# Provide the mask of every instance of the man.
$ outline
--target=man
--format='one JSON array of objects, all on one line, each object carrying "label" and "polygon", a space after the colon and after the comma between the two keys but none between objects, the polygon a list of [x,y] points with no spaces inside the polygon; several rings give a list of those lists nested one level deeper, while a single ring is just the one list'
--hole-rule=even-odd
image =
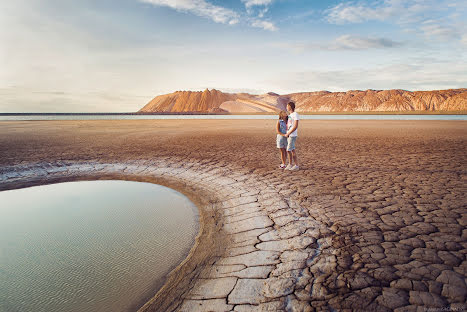
[{"label": "man", "polygon": [[299,121],[299,116],[297,112],[295,112],[295,103],[291,101],[287,105],[287,111],[289,112],[289,116],[287,128],[288,130],[285,136],[287,137],[287,150],[289,161],[289,163],[285,169],[286,170],[299,170],[299,166],[296,151],[295,144],[297,137],[297,132]]}]

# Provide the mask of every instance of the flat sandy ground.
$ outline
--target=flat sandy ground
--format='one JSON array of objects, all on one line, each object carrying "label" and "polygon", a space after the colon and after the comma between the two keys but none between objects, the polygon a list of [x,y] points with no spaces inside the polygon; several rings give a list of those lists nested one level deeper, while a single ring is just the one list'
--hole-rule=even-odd
[{"label": "flat sandy ground", "polygon": [[277,295],[284,300],[286,295],[319,309],[366,308],[370,310],[390,310],[400,307],[414,310],[418,307],[464,307],[467,296],[467,227],[467,121],[328,121],[304,120],[300,122],[297,152],[302,169],[296,172],[279,171],[279,154],[275,146],[275,121],[230,120],[127,120],[123,121],[48,121],[0,122],[0,167],[44,161],[94,161],[110,162],[174,158],[201,163],[206,167],[227,166],[255,175],[275,188],[283,199],[297,203],[309,216],[327,227],[330,232],[322,234],[328,237],[333,248],[331,266],[331,271],[312,272],[308,283],[295,288],[295,292]]}]

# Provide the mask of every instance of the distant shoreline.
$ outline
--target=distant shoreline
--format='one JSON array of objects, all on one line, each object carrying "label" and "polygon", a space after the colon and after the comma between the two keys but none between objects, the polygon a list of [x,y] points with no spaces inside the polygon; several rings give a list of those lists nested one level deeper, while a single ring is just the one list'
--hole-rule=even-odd
[{"label": "distant shoreline", "polygon": [[[96,113],[85,112],[81,113],[0,113],[0,116],[43,116],[47,115],[54,116],[70,116],[81,115],[85,116],[94,115],[156,115],[226,115],[277,115],[274,113],[267,112],[261,113],[220,113],[198,112],[158,112],[150,113],[146,112],[142,113],[136,112],[124,112],[120,113],[116,112],[102,112]],[[467,111],[364,111],[359,112],[298,112],[303,115],[467,115]]]}]

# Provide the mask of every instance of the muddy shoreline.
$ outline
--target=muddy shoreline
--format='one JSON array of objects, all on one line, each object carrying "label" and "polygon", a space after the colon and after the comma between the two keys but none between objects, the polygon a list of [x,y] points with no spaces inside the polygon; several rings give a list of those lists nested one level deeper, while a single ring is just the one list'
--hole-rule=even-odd
[{"label": "muddy shoreline", "polygon": [[[203,223],[196,245],[185,262],[181,264],[158,294],[140,311],[189,310],[300,310],[359,309],[383,311],[436,307],[464,308],[467,292],[466,282],[467,218],[465,195],[467,123],[462,121],[307,121],[301,123],[297,146],[302,169],[294,174],[277,170],[278,154],[274,146],[274,121],[196,121],[127,120],[123,121],[58,121],[0,122],[0,189],[59,181],[72,177],[82,179],[107,178],[132,179],[169,186],[187,195],[199,208]],[[38,168],[28,179],[22,168]]]},{"label": "muddy shoreline", "polygon": [[[119,169],[122,164],[72,164],[71,167],[83,167],[87,168],[66,175],[66,168],[71,164],[50,164],[45,162],[31,166],[14,168],[16,173],[22,176],[19,178],[6,180],[1,176],[0,190],[9,190],[41,185],[67,182],[103,180],[121,180],[143,182],[147,182],[165,186],[178,191],[188,197],[198,208],[199,218],[199,231],[196,237],[195,242],[183,261],[176,266],[165,279],[154,284],[157,294],[156,298],[161,297],[165,300],[147,299],[135,304],[131,310],[145,310],[144,305],[148,306],[150,302],[157,301],[161,311],[169,310],[171,305],[180,300],[181,291],[187,289],[193,274],[196,275],[205,262],[219,256],[219,252],[226,244],[222,235],[217,235],[220,231],[218,223],[220,218],[216,212],[207,207],[218,200],[213,193],[170,177],[155,176],[146,174],[135,174],[130,171],[124,173],[110,169],[116,165]],[[49,173],[44,177],[38,180],[34,172],[43,168]],[[106,167],[110,170],[97,172],[92,169],[96,166]],[[11,168],[2,168],[6,171],[11,171]],[[149,297],[154,297],[154,291]],[[177,306],[176,303],[172,309]]]}]

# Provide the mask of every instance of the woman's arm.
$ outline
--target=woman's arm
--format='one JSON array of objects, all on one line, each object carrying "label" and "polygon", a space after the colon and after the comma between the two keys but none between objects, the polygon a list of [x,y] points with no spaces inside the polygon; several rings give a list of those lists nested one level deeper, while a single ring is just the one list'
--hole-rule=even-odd
[{"label": "woman's arm", "polygon": [[287,132],[285,136],[287,136],[287,137],[292,133],[298,128],[298,122],[300,121],[296,120],[295,120],[293,125],[291,129]]}]

